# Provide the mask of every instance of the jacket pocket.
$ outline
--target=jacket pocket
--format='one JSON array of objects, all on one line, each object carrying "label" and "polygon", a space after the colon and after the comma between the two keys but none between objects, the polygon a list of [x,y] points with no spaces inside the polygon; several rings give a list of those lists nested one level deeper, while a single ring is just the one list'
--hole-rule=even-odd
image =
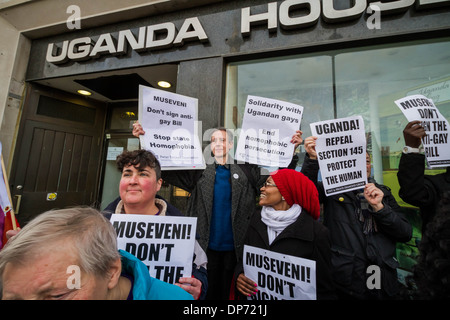
[{"label": "jacket pocket", "polygon": [[332,260],[333,276],[335,281],[339,284],[343,286],[347,286],[351,285],[352,281],[352,277],[354,265],[354,253],[342,248],[335,246],[331,246],[332,256]]}]

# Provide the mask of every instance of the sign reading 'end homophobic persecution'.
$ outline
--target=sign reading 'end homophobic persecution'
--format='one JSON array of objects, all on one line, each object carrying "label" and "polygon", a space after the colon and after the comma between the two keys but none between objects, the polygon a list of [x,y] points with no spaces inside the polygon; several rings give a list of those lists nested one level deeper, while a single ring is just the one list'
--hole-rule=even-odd
[{"label": "sign reading 'end homophobic persecution'", "polygon": [[324,188],[326,196],[363,188],[367,182],[366,159],[366,144],[364,122],[361,116],[352,117],[323,121],[310,124],[312,135],[317,137],[316,144],[316,151]]},{"label": "sign reading 'end homophobic persecution'", "polygon": [[412,95],[395,101],[395,102],[409,122],[419,120],[426,131],[426,135],[422,140],[428,165],[431,168],[449,166],[450,164],[450,143],[448,139],[450,130],[449,122],[447,120],[439,111],[434,104],[432,100],[422,95]]},{"label": "sign reading 'end homophobic persecution'", "polygon": [[180,277],[190,277],[192,273],[192,268],[195,240],[197,218],[189,217],[160,216],[146,215],[120,214],[113,214],[110,220],[118,236],[118,248],[131,253],[144,263],[149,269],[149,273],[153,277],[172,284],[177,282]]},{"label": "sign reading 'end homophobic persecution'", "polygon": [[290,141],[295,131],[299,129],[303,113],[303,107],[295,104],[283,101],[248,95],[242,123],[242,127],[235,155],[236,159],[242,161],[264,166],[279,167],[286,167],[291,163],[294,146]]},{"label": "sign reading 'end homophobic persecution'", "polygon": [[158,159],[161,165],[162,169],[194,169],[204,168],[204,161],[201,147],[198,136],[198,99],[139,85],[139,120],[146,134],[141,137],[141,144],[143,148],[152,151]]}]

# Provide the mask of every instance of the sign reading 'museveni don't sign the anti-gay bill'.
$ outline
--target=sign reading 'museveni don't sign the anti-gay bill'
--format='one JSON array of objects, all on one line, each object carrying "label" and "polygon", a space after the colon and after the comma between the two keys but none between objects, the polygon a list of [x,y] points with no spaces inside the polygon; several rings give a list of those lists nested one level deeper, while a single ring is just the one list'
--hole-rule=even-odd
[{"label": "sign reading 'museveni don't sign the anti-gay bill'", "polygon": [[432,100],[422,95],[412,95],[395,101],[395,102],[409,122],[419,120],[426,131],[426,136],[422,140],[424,150],[428,165],[431,168],[450,166],[450,142],[448,138],[450,130],[449,122],[447,120],[439,111]]},{"label": "sign reading 'museveni don't sign the anti-gay bill'", "polygon": [[144,86],[139,87],[139,120],[145,132],[140,138],[142,148],[152,151],[158,159],[163,170],[176,169],[200,169],[205,167],[204,160],[198,133],[198,100],[193,98]]}]

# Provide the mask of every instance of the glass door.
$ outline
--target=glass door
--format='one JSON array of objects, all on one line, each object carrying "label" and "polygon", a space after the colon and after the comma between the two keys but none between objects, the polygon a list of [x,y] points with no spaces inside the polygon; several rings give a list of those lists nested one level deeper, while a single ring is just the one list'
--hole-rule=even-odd
[{"label": "glass door", "polygon": [[101,211],[119,196],[119,185],[121,174],[118,170],[116,164],[116,157],[124,151],[127,150],[132,151],[140,148],[139,143],[139,139],[130,134],[122,133],[111,133],[106,135],[107,140],[106,143],[106,158],[103,177],[101,195]]}]

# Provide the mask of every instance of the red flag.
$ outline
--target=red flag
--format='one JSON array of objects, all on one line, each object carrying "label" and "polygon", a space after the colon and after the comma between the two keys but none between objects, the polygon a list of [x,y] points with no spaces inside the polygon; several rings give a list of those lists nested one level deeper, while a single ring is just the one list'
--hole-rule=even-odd
[{"label": "red flag", "polygon": [[2,217],[0,219],[3,223],[3,225],[0,224],[1,227],[0,234],[2,241],[0,241],[0,249],[3,248],[7,241],[6,232],[10,230],[14,230],[19,227],[19,225],[12,208],[11,199],[9,190],[8,181],[4,164],[2,153],[2,145],[0,141],[0,155],[1,159],[0,182],[0,214]]},{"label": "red flag", "polygon": [[[2,245],[0,248],[0,249],[4,247],[2,246],[5,246],[8,240],[6,236],[7,231],[11,230],[15,230],[15,228],[13,226],[12,212],[11,208],[7,207],[8,208],[4,208],[7,210],[4,216],[3,236],[2,237]],[[16,228],[19,228],[20,226],[14,214],[14,216],[14,217]],[[0,214],[3,214],[3,212],[0,212]],[[1,211],[1,207],[0,209]]]}]

